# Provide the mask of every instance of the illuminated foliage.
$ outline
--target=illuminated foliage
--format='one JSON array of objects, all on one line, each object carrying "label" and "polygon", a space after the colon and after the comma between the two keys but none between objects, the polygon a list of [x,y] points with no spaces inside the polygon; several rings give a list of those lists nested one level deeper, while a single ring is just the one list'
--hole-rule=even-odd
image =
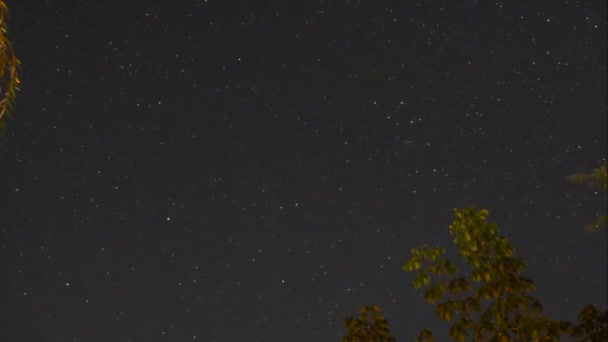
[{"label": "illuminated foliage", "polygon": [[[514,248],[506,237],[500,235],[498,225],[487,222],[488,210],[454,209],[455,219],[448,229],[464,261],[467,272],[460,272],[455,265],[446,258],[446,250],[440,247],[419,246],[411,250],[411,258],[402,266],[405,271],[414,273],[413,288],[424,290],[424,299],[435,307],[435,312],[439,318],[449,323],[449,335],[455,341],[489,341],[493,342],[528,341],[557,341],[565,335],[576,341],[592,342],[597,341],[608,341],[608,312],[601,313],[594,305],[584,306],[578,314],[578,324],[550,319],[545,316],[541,302],[530,294],[535,290],[535,283],[523,274],[527,266],[522,259],[516,258]],[[396,341],[390,336],[388,322],[379,313],[379,307],[371,306],[362,309],[359,318],[348,317],[345,324],[349,334],[341,342]],[[415,341],[435,341],[432,330],[424,329],[418,335]],[[373,316],[375,323],[369,322],[369,312]]]},{"label": "illuminated foliage", "polygon": [[3,130],[6,124],[6,120],[11,113],[16,94],[19,89],[19,80],[18,71],[20,63],[13,50],[12,44],[7,37],[7,23],[9,15],[8,8],[3,0],[0,0],[0,129]]},{"label": "illuminated foliage", "polygon": [[345,321],[345,327],[348,331],[348,335],[342,338],[341,342],[395,342],[394,336],[390,335],[390,329],[386,318],[380,314],[380,309],[376,306],[366,306],[361,309],[359,317],[348,317]]},{"label": "illuminated foliage", "polygon": [[586,185],[592,188],[597,190],[608,191],[608,170],[607,165],[605,165],[595,169],[590,173],[575,174],[568,177],[568,180],[576,184]]},{"label": "illuminated foliage", "polygon": [[[416,289],[425,288],[424,297],[428,303],[435,305],[436,313],[440,318],[451,323],[449,330],[450,335],[454,340],[463,341],[471,339],[478,341],[512,341],[537,340],[557,340],[561,333],[572,330],[570,324],[551,320],[543,315],[543,308],[539,300],[529,294],[536,289],[533,281],[521,274],[527,268],[523,260],[514,257],[514,249],[508,239],[499,235],[499,228],[486,220],[489,214],[487,210],[455,209],[455,219],[449,230],[469,270],[466,275],[461,275],[456,267],[444,257],[445,252],[444,248],[421,246],[413,249],[411,258],[403,266],[404,271],[417,273],[412,283]],[[418,336],[417,341],[432,341],[432,331],[425,330]]]},{"label": "illuminated foliage", "polygon": [[[608,172],[607,165],[595,169],[590,173],[585,173],[575,174],[568,177],[568,180],[573,183],[587,186],[594,190],[608,192]],[[606,227],[608,223],[608,216],[605,212],[592,222],[586,225],[585,228],[589,231],[596,231],[602,227]]]}]

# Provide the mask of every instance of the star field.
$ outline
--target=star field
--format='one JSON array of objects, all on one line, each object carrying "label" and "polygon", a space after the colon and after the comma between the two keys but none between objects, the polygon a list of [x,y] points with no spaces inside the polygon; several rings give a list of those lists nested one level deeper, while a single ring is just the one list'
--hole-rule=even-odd
[{"label": "star field", "polygon": [[22,90],[0,146],[0,224],[2,228],[8,315],[0,337],[10,341],[337,341],[344,332],[343,319],[365,305],[380,305],[399,341],[411,340],[421,327],[443,328],[401,268],[413,246],[424,243],[448,246],[452,207],[485,207],[525,260],[549,315],[571,319],[582,305],[594,302],[606,310],[606,231],[590,235],[582,228],[606,207],[606,196],[566,182],[567,175],[588,171],[606,161],[606,2],[572,0],[556,6],[539,3],[415,1],[396,6],[383,1],[308,2],[305,6],[273,0],[260,7],[246,1],[76,1],[11,1],[10,37],[22,62]]}]

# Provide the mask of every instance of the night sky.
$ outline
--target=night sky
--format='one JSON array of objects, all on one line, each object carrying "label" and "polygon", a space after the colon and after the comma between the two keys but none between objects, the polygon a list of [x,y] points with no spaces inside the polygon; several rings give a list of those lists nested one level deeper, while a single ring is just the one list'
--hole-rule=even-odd
[{"label": "night sky", "polygon": [[409,341],[424,327],[440,329],[446,326],[411,286],[412,275],[401,271],[412,247],[424,243],[451,247],[448,229],[455,207],[486,207],[528,265],[549,316],[571,320],[584,304],[594,303],[606,310],[606,230],[591,235],[583,227],[606,207],[606,195],[567,182],[567,175],[590,171],[606,162],[606,1],[527,2],[511,1],[371,1],[268,1],[262,6],[250,1],[188,0],[163,1],[147,0],[7,0],[12,14],[8,32],[22,63],[22,89],[0,146],[0,216],[4,307],[0,341],[337,341],[344,332],[343,319],[364,305],[379,304],[399,341]]}]

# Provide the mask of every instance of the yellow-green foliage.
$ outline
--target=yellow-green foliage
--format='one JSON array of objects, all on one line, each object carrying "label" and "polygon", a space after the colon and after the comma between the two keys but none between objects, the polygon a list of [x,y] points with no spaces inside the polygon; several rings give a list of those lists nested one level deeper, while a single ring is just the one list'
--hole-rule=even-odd
[{"label": "yellow-green foliage", "polygon": [[[568,177],[568,180],[573,183],[581,185],[586,185],[591,188],[599,191],[608,192],[608,170],[607,165],[605,165],[595,169],[590,173],[585,173],[575,174]],[[586,225],[585,228],[589,231],[596,231],[602,227],[606,227],[608,223],[608,215],[605,213],[598,217],[592,222]]]},{"label": "yellow-green foliage", "polygon": [[[450,322],[449,334],[454,340],[463,341],[471,339],[478,341],[520,341],[530,337],[543,340],[559,338],[560,333],[569,328],[567,324],[553,321],[543,316],[543,308],[539,301],[528,293],[536,289],[532,280],[522,275],[526,267],[522,259],[514,258],[514,249],[508,239],[499,235],[499,229],[495,224],[487,222],[488,210],[454,209],[455,219],[449,228],[453,240],[469,269],[465,274],[460,274],[456,267],[445,258],[444,248],[421,246],[413,249],[411,258],[403,265],[405,271],[417,273],[413,281],[413,286],[418,289],[425,288],[424,297],[428,303],[435,305],[436,313],[441,319]],[[427,329],[418,334],[418,341],[433,341],[433,333]]]},{"label": "yellow-green foliage", "polygon": [[[526,268],[525,261],[515,257],[515,249],[506,237],[501,236],[497,225],[486,221],[490,213],[486,210],[467,209],[454,209],[455,219],[449,227],[449,232],[464,261],[466,270],[461,272],[446,257],[446,250],[441,247],[418,246],[411,250],[411,257],[402,267],[407,272],[414,272],[413,287],[424,290],[423,296],[426,301],[434,306],[437,316],[448,323],[451,339],[458,341],[490,341],[494,342],[529,341],[558,341],[565,335],[576,341],[608,341],[608,312],[601,312],[592,305],[586,305],[578,314],[578,323],[553,320],[545,316],[541,302],[530,294],[535,290],[535,283],[523,274]],[[379,307],[372,306],[363,308],[358,318],[346,318],[346,327],[349,333],[341,342],[395,341],[389,333],[388,322],[379,313]],[[433,333],[429,328],[418,333],[416,341],[435,341]],[[369,321],[368,312],[373,314],[376,323]]]},{"label": "yellow-green foliage", "polygon": [[576,184],[586,185],[594,189],[604,191],[604,192],[608,191],[608,169],[606,165],[594,169],[591,173],[585,173],[575,174],[568,177],[568,180]]},{"label": "yellow-green foliage", "polygon": [[348,335],[342,338],[342,342],[395,342],[394,338],[390,333],[389,325],[385,317],[380,314],[380,310],[378,306],[366,306],[361,309],[358,317],[348,317],[345,321],[345,327],[348,331]]}]

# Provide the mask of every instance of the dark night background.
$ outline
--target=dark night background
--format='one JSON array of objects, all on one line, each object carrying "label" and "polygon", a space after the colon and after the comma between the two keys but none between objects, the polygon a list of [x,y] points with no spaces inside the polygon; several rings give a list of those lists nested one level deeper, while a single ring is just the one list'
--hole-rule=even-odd
[{"label": "dark night background", "polygon": [[566,182],[567,175],[588,171],[606,162],[606,1],[373,1],[268,1],[261,5],[246,1],[145,0],[61,1],[7,0],[12,14],[8,33],[22,62],[22,88],[0,149],[0,216],[5,304],[1,341],[337,341],[344,332],[343,319],[364,305],[377,304],[383,309],[399,342],[412,340],[421,327],[445,328],[411,283],[412,276],[400,270],[413,246],[423,243],[450,246],[448,229],[454,207],[474,206],[487,209],[527,262],[549,316],[571,320],[583,304],[594,303],[606,310],[606,232],[591,234],[582,228],[606,207],[606,196]]}]

